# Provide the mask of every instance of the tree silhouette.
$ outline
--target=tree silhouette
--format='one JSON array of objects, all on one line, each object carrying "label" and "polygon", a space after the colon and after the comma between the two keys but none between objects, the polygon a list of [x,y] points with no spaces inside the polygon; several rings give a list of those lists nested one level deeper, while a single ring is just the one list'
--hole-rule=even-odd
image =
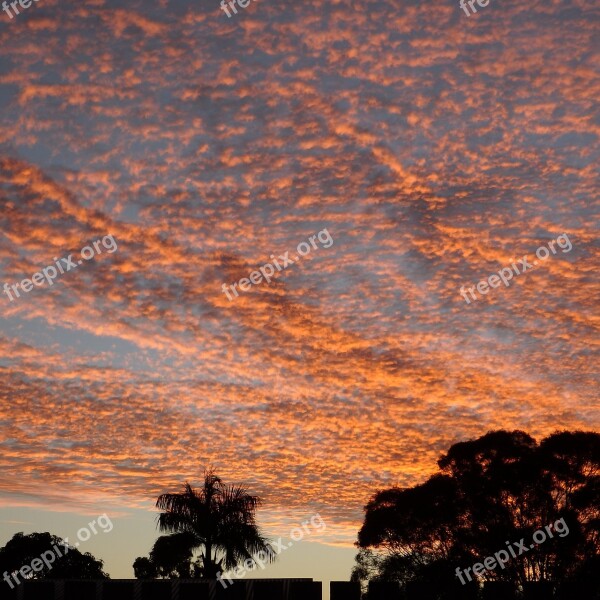
[{"label": "tree silhouette", "polygon": [[192,562],[195,543],[195,537],[187,531],[159,537],[150,552],[149,558],[138,557],[133,565],[135,577],[141,579],[164,578],[191,578],[194,573],[194,566]]},{"label": "tree silhouette", "polygon": [[133,563],[134,575],[137,579],[153,579],[158,576],[158,572],[156,567],[152,561],[147,557],[137,557]]},{"label": "tree silhouette", "polygon": [[[103,579],[109,577],[103,570],[103,562],[89,553],[83,553],[68,544],[66,549],[62,539],[47,532],[25,535],[21,532],[14,535],[4,547],[0,548],[0,573],[14,574],[25,565],[30,565],[34,559],[39,559],[44,553],[53,552],[55,561],[44,565],[37,571],[30,569],[27,577],[33,579],[62,579],[66,578],[79,579]],[[60,550],[60,554],[52,549],[56,547]],[[6,588],[9,583],[2,583]],[[20,581],[23,576],[18,576]]]},{"label": "tree silhouette", "polygon": [[[147,576],[174,577],[191,576],[214,580],[220,571],[230,570],[260,551],[264,551],[272,559],[273,554],[267,541],[261,534],[255,520],[255,512],[262,501],[256,496],[250,495],[243,486],[225,485],[213,470],[209,469],[204,474],[204,483],[201,489],[195,489],[187,482],[182,492],[159,495],[156,505],[162,511],[158,518],[159,531],[175,535],[162,536],[155,544],[150,556],[149,563],[139,557],[134,564],[135,577]],[[194,550],[200,550],[200,557],[192,564]]]},{"label": "tree silhouette", "polygon": [[[394,488],[378,492],[367,505],[364,523],[358,535],[357,547],[361,548],[353,574],[354,579],[375,578],[408,581],[433,579],[442,587],[457,585],[456,568],[470,566],[524,538],[528,544],[526,552],[509,560],[504,566],[472,576],[476,581],[501,580],[520,588],[525,582],[547,580],[558,582],[574,579],[589,579],[600,560],[600,434],[584,432],[560,432],[546,438],[538,445],[532,437],[521,431],[494,431],[475,440],[454,444],[437,462],[441,470],[424,483],[410,488]],[[528,547],[538,529],[546,530],[546,538],[542,543]],[[559,521],[567,526],[566,532],[557,532]],[[546,526],[550,527],[554,534],[549,536]]]}]

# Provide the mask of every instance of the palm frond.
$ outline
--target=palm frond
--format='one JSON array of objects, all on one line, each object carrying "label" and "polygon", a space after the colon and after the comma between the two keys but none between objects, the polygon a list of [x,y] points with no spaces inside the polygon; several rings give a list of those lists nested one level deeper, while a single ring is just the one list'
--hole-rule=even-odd
[{"label": "palm frond", "polygon": [[185,533],[193,536],[194,548],[204,548],[200,558],[203,576],[214,577],[221,568],[231,569],[262,551],[270,563],[276,557],[270,550],[269,541],[263,537],[256,522],[256,510],[261,504],[261,499],[257,496],[249,494],[247,488],[241,485],[224,485],[213,469],[205,469],[203,486],[196,490],[187,481],[182,492],[159,495],[156,505],[161,512],[156,519],[160,531],[174,534]]}]

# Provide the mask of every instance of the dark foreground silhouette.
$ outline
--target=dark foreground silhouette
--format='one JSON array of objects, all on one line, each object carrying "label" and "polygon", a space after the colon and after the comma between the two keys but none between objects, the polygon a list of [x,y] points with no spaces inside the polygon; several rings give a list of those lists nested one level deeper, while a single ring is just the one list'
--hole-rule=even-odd
[{"label": "dark foreground silhouette", "polygon": [[[134,580],[111,580],[99,582],[81,581],[37,581],[25,583],[21,600],[245,600],[249,598],[256,600],[323,600],[323,584],[307,579],[270,580],[240,580],[225,590],[215,581],[167,579],[150,581]],[[505,584],[487,583],[478,593],[473,589],[463,589],[457,594],[450,590],[436,592],[427,584],[409,584],[408,589],[402,592],[398,582],[370,582],[368,600],[572,600],[598,600],[591,590],[572,584],[564,584],[558,595],[554,595],[549,586],[542,583],[533,583],[526,587],[523,595],[518,595]],[[361,587],[359,582],[330,582],[330,600],[361,600]],[[0,596],[7,600],[18,599],[13,593]]]},{"label": "dark foreground silhouette", "polygon": [[[254,514],[261,503],[261,498],[249,494],[243,485],[225,485],[213,470],[209,469],[204,474],[203,488],[195,489],[186,482],[181,493],[171,493],[160,495],[155,505],[162,511],[158,517],[159,530],[171,534],[159,538],[155,543],[148,558],[138,557],[133,564],[135,576],[140,579],[163,578],[188,578],[217,579],[223,571],[230,570],[259,553],[269,550],[269,541],[261,535]],[[270,561],[273,555],[269,552]]]},{"label": "dark foreground silhouette", "polygon": [[422,484],[409,488],[392,488],[378,492],[366,506],[364,523],[359,533],[357,545],[361,548],[352,577],[354,581],[373,580],[396,581],[403,589],[419,584],[428,590],[428,597],[452,593],[460,597],[476,592],[482,583],[490,583],[489,589],[505,590],[499,597],[510,597],[514,590],[524,592],[537,582],[536,589],[549,588],[554,594],[563,583],[583,586],[591,596],[573,596],[574,600],[593,596],[600,585],[600,435],[592,432],[559,432],[544,439],[539,443],[522,431],[494,431],[475,440],[455,444],[437,461],[440,471]]},{"label": "dark foreground silhouette", "polygon": [[[600,434],[588,432],[559,432],[538,442],[522,431],[495,431],[480,438],[453,445],[438,461],[440,472],[413,488],[393,488],[377,492],[366,507],[365,521],[358,536],[359,551],[351,582],[332,582],[330,600],[600,600]],[[160,496],[157,501],[159,529],[169,534],[158,538],[148,558],[138,558],[134,564],[137,580],[108,580],[100,561],[71,547],[61,558],[59,546],[65,542],[49,534],[15,535],[0,552],[0,568],[6,578],[0,584],[0,600],[249,600],[322,600],[322,583],[309,580],[237,580],[226,587],[220,584],[220,569],[232,569],[269,545],[256,526],[255,515],[260,499],[247,493],[243,486],[227,486],[209,469],[199,490],[186,484],[182,492]],[[34,560],[45,554],[49,564],[36,570]],[[34,568],[23,574],[22,566],[30,564]],[[51,562],[48,548],[57,549]]]}]

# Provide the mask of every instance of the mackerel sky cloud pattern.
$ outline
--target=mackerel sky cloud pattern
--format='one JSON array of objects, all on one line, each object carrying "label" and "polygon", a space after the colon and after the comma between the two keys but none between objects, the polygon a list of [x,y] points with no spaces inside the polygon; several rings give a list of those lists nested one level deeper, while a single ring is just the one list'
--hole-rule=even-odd
[{"label": "mackerel sky cloud pattern", "polygon": [[[322,540],[352,544],[366,500],[380,486],[421,482],[434,469],[436,457],[451,443],[497,428],[522,428],[540,438],[557,428],[598,429],[599,266],[598,137],[598,9],[590,2],[566,0],[494,3],[467,19],[456,2],[348,0],[258,1],[228,20],[216,1],[43,0],[11,21],[3,12],[0,27],[0,284],[16,282],[102,236],[113,234],[120,251],[101,255],[48,287],[36,288],[16,302],[0,296],[0,500],[3,506],[85,507],[101,501],[122,509],[140,506],[212,463],[227,480],[244,481],[264,497],[271,524],[296,523],[285,511],[320,512],[329,524]],[[468,307],[458,292],[562,234],[567,233],[574,247]],[[230,304],[220,284],[235,281],[326,227],[336,242],[330,249],[312,252],[269,284],[254,286]]]}]

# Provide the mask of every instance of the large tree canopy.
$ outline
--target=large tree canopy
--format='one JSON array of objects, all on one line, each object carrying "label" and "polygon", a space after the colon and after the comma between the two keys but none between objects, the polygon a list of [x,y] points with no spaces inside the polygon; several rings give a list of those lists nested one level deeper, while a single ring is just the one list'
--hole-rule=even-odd
[{"label": "large tree canopy", "polygon": [[358,535],[357,545],[361,548],[353,575],[354,579],[374,578],[397,579],[404,582],[427,578],[433,573],[442,586],[456,581],[455,568],[470,566],[524,538],[529,544],[534,533],[563,519],[569,533],[556,534],[508,562],[503,569],[485,570],[478,580],[504,580],[520,587],[524,582],[544,580],[563,581],[585,576],[596,569],[600,556],[600,434],[587,432],[560,432],[546,438],[539,443],[522,431],[494,431],[475,440],[455,444],[437,461],[440,471],[423,484],[410,488],[394,488],[378,492],[367,505],[364,523]]},{"label": "large tree canopy", "polygon": [[54,561],[48,565],[44,564],[40,570],[36,571],[31,570],[27,577],[38,579],[50,578],[55,579],[101,579],[109,577],[103,570],[103,562],[89,553],[83,553],[69,544],[66,549],[62,539],[49,533],[45,532],[26,535],[22,533],[16,533],[4,547],[0,548],[0,574],[6,572],[10,574],[17,572],[22,567],[31,564],[32,560],[40,558],[43,554],[53,550],[56,545],[63,557],[55,552]]}]

